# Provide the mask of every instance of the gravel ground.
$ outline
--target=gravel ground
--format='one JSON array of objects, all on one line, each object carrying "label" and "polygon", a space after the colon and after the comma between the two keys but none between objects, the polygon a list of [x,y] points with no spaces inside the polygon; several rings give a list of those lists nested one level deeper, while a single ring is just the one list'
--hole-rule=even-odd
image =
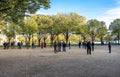
[{"label": "gravel ground", "polygon": [[107,46],[95,46],[95,51],[92,52],[92,55],[87,55],[85,49],[80,49],[76,47],[72,47],[72,49],[67,49],[67,52],[59,52],[56,54],[55,55],[52,48],[41,49],[39,48],[33,49],[12,49],[6,50],[0,49],[0,77],[120,77],[120,46],[112,46],[112,53],[110,54],[109,55]]}]

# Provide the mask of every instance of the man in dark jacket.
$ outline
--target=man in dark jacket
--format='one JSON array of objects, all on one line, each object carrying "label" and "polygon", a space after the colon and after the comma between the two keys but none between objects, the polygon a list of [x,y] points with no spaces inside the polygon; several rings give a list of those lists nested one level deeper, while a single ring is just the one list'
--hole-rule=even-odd
[{"label": "man in dark jacket", "polygon": [[66,52],[66,43],[63,41],[62,47],[63,45],[63,51]]},{"label": "man in dark jacket", "polygon": [[110,42],[108,43],[109,53],[111,53],[111,43]]},{"label": "man in dark jacket", "polygon": [[86,45],[87,49],[87,54],[91,54],[91,45],[90,41],[89,42],[88,41]]},{"label": "man in dark jacket", "polygon": [[92,42],[92,51],[94,51],[94,42]]},{"label": "man in dark jacket", "polygon": [[54,45],[54,53],[57,53],[57,42],[55,40]]}]

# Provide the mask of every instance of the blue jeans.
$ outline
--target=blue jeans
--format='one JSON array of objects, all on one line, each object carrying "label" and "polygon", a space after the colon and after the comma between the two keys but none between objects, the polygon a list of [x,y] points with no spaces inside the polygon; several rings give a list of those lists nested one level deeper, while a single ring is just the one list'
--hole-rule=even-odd
[{"label": "blue jeans", "polygon": [[66,52],[66,48],[64,47],[63,46],[63,51]]}]

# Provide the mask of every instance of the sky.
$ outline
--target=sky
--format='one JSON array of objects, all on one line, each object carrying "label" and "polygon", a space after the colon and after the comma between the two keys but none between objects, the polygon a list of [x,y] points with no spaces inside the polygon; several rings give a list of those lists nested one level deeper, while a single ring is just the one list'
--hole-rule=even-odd
[{"label": "sky", "polygon": [[49,14],[51,15],[59,13],[69,13],[74,12],[79,14],[80,15],[85,16],[87,20],[94,19],[96,19],[100,21],[105,21],[108,29],[109,25],[114,19],[119,18],[120,18],[120,0],[50,0],[51,4],[50,2],[50,8],[46,10],[45,9],[41,9],[37,11],[37,14]]}]

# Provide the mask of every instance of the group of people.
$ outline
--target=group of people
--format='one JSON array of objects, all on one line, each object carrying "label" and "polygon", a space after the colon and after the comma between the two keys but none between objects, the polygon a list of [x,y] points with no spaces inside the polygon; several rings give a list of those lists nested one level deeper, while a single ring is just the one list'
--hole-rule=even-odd
[{"label": "group of people", "polygon": [[[82,42],[81,44],[80,40],[78,44],[78,45],[80,49],[82,44],[82,48],[88,49],[87,50],[87,54],[91,54],[91,51],[94,51],[94,42],[91,43],[90,41],[88,42]],[[61,51],[61,49],[66,52],[66,44],[63,40],[62,44],[60,41],[56,42],[55,40],[54,45],[54,51],[55,53]],[[69,49],[71,49],[71,42],[69,42],[68,45]]]},{"label": "group of people", "polygon": [[[86,49],[87,49],[87,54],[90,54],[91,56],[91,51],[94,51],[94,42],[89,42],[91,41],[87,42],[80,42],[79,40],[78,45],[80,49],[81,47]],[[55,54],[56,53],[62,51],[66,52],[66,44],[63,40],[63,42],[58,41],[57,43],[56,40],[53,44]],[[11,42],[4,42],[3,45],[4,49],[9,49],[9,47],[14,48],[15,46],[15,42],[13,41]],[[46,48],[46,42],[41,42],[40,44],[41,48]],[[18,42],[17,45],[19,49],[21,49],[23,45],[23,42]],[[111,44],[109,41],[108,45],[109,53],[111,53]],[[28,50],[30,46],[30,43],[28,42],[26,42],[25,47],[27,47]],[[31,44],[32,48],[36,48],[36,46],[34,42]],[[69,42],[68,45],[69,49],[71,49],[71,42]],[[82,45],[83,46],[81,46],[81,45]]]},{"label": "group of people", "polygon": [[18,42],[17,45],[19,49],[21,49],[23,45],[23,42]]},{"label": "group of people", "polygon": [[41,48],[46,48],[46,42],[41,42],[41,46],[40,44]]},{"label": "group of people", "polygon": [[[15,47],[15,41],[10,42],[8,41],[9,42],[4,42],[3,45],[4,49],[9,49],[10,46],[12,49]],[[17,45],[20,50],[23,44],[22,42],[18,42]]]},{"label": "group of people", "polygon": [[[9,49],[10,46],[12,49],[17,46],[19,50],[20,49],[23,47],[23,43],[24,42],[20,41],[16,43],[14,42],[16,41],[10,41],[12,42],[9,41],[5,42],[3,44],[4,49]],[[24,46],[25,47],[28,49],[30,48],[30,46],[34,49],[35,47],[36,49],[36,46],[34,42],[32,42],[31,46],[30,43],[31,42],[26,42]],[[46,43],[45,42],[41,42],[40,44],[41,48],[45,48],[46,47]]]},{"label": "group of people", "polygon": [[[88,49],[87,50],[87,54],[90,54],[91,56],[91,51],[94,51],[94,42],[91,43],[90,41],[86,42],[82,42],[82,48]],[[81,48],[81,42],[79,42],[79,48]]]},{"label": "group of people", "polygon": [[[4,49],[9,49],[10,45],[10,42],[4,42],[3,45]],[[14,44],[14,42],[11,42],[11,48]]]},{"label": "group of people", "polygon": [[66,52],[66,44],[63,40],[62,44],[60,41],[56,42],[55,40],[54,45],[54,52],[56,53],[61,51],[61,47],[63,51]]},{"label": "group of people", "polygon": [[[82,46],[82,47],[86,49],[87,47],[87,54],[90,54],[91,56],[91,51],[94,51],[94,42],[91,43],[90,41],[88,42],[82,42]],[[111,43],[109,41],[108,45],[109,53],[111,53]],[[79,48],[80,46],[81,44],[79,44]],[[80,43],[80,42],[79,41],[79,43]]]}]

